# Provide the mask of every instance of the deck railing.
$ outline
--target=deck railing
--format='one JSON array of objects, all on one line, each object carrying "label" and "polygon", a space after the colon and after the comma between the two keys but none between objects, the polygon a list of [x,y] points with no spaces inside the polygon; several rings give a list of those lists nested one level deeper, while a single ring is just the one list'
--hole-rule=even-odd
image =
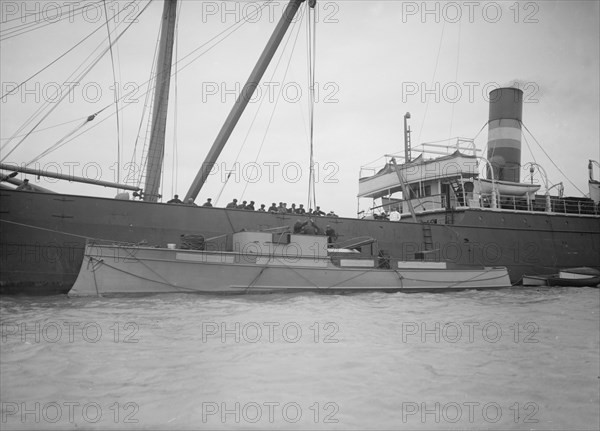
[{"label": "deck railing", "polygon": [[[525,197],[507,196],[499,195],[495,209],[521,212],[545,212],[556,214],[600,215],[600,205],[586,199],[570,198],[560,198],[556,196],[543,197],[538,195],[535,200],[528,201]],[[467,207],[480,208],[493,208],[491,194],[480,194],[478,198],[471,193],[466,194],[466,196],[457,196],[451,192],[450,207],[454,209]],[[440,194],[411,200],[417,214],[429,211],[442,210],[446,208],[446,195]],[[409,214],[406,199],[400,199],[392,204],[385,204],[373,207],[358,214],[362,218],[380,218],[384,211],[388,214],[392,207],[398,207],[399,211],[403,217]]]}]

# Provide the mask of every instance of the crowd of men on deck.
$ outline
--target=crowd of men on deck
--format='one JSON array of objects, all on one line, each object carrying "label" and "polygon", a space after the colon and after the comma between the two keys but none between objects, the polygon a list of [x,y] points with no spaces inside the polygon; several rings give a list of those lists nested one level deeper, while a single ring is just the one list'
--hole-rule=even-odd
[{"label": "crowd of men on deck", "polygon": [[[334,229],[328,224],[324,231],[315,223],[312,217],[326,216],[333,217],[339,217],[332,211],[326,213],[320,209],[318,205],[314,210],[310,209],[306,210],[303,204],[296,206],[293,202],[288,209],[286,202],[279,202],[278,206],[274,201],[271,206],[267,209],[265,204],[261,204],[260,208],[256,209],[254,200],[249,202],[244,200],[240,205],[237,199],[233,199],[225,208],[251,211],[266,212],[274,214],[292,214],[309,217],[305,222],[298,218],[293,227],[294,234],[326,235],[330,244],[335,242],[338,237]],[[174,195],[174,198],[166,202],[169,204],[184,204],[184,202],[180,200],[178,195]],[[208,198],[202,206],[209,207],[213,207],[212,199]],[[191,206],[197,206],[193,198],[189,198],[185,204]]]},{"label": "crowd of men on deck", "polygon": [[[249,202],[245,200],[240,203],[239,204],[237,199],[233,199],[233,201],[227,204],[225,208],[232,209],[246,210],[251,211],[268,212],[274,214],[293,214],[309,216],[320,216],[339,217],[332,211],[326,213],[320,209],[320,206],[316,206],[315,210],[311,209],[306,210],[303,204],[299,204],[298,206],[294,203],[288,208],[286,202],[279,202],[278,206],[274,201],[268,209],[265,204],[261,204],[260,208],[256,208],[254,200]],[[169,200],[167,204],[184,204],[184,202],[180,200],[178,195],[176,194],[173,199]],[[208,198],[206,202],[201,206],[209,207],[213,207],[212,199]],[[189,198],[185,204],[187,205],[196,206],[193,198]]]}]

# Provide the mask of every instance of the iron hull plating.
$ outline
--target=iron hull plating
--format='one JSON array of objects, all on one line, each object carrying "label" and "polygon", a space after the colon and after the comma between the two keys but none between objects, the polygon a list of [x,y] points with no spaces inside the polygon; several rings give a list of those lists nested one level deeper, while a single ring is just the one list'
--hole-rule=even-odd
[{"label": "iron hull plating", "polygon": [[[169,243],[178,243],[181,234],[197,233],[209,238],[219,237],[210,243],[215,250],[225,250],[225,235],[244,229],[259,230],[293,225],[298,216],[291,214],[274,214],[217,208],[193,207],[70,195],[2,190],[0,194],[1,221],[0,226],[0,293],[46,294],[67,293],[74,283],[83,259],[85,240],[89,238],[164,246]],[[440,211],[420,215],[420,223],[321,217],[315,220],[322,227],[329,223],[337,232],[340,240],[363,236],[374,237],[384,254],[407,260],[413,259],[415,252],[427,250],[431,260],[446,260],[460,264],[508,267],[511,282],[517,283],[524,274],[552,274],[562,267],[587,266],[600,269],[600,217],[471,208],[452,212]]]}]

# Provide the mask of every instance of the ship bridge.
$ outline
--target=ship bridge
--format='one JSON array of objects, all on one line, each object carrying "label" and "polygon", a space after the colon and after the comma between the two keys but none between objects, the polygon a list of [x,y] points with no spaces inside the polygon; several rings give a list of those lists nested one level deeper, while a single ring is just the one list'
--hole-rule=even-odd
[{"label": "ship bridge", "polygon": [[[395,164],[395,155],[386,155],[386,161],[383,167],[378,170],[368,167],[361,168],[358,198],[369,198],[374,201],[368,213],[358,212],[362,218],[388,218],[382,212],[398,211],[401,215],[396,220],[416,214],[430,214],[451,209],[466,208],[518,211],[544,211],[550,213],[565,213],[585,215],[597,215],[600,208],[591,198],[564,198],[561,191],[558,197],[550,196],[549,190],[563,183],[549,187],[547,184],[545,194],[539,196],[541,185],[532,178],[530,183],[481,178],[479,171],[481,167],[478,161],[484,159],[476,155],[477,150],[473,148],[470,155],[457,144],[446,148],[447,152],[427,150],[423,149],[420,155],[407,163]],[[432,153],[441,155],[434,158],[428,158]],[[380,203],[374,204],[380,198]]]},{"label": "ship bridge", "polygon": [[[452,155],[426,160],[422,154],[410,162],[398,166],[398,170],[403,177],[405,184],[409,189],[409,193],[419,194],[419,190],[429,187],[431,193],[439,192],[439,187],[442,181],[470,177],[474,178],[478,177],[478,164],[476,156],[466,155],[457,150]],[[388,161],[383,168],[373,175],[359,178],[359,190],[358,197],[364,197],[376,199],[402,191],[402,185],[395,169]]]},{"label": "ship bridge", "polygon": [[[423,211],[444,208],[448,197],[448,185],[452,185],[455,190],[467,190],[472,193],[473,189],[470,185],[465,186],[465,181],[471,184],[479,177],[479,166],[475,148],[470,151],[474,154],[468,154],[463,147],[459,149],[458,144],[455,151],[449,154],[430,150],[423,150],[419,156],[407,163],[396,165],[392,160],[393,156],[386,156],[386,162],[383,168],[376,172],[371,168],[361,168],[358,198],[383,199],[385,210],[396,209],[401,213],[409,213],[407,200],[412,200],[416,211]],[[402,199],[392,199],[392,195],[402,191]],[[426,158],[431,153],[444,155],[434,158]],[[371,175],[362,175],[370,170]]]}]

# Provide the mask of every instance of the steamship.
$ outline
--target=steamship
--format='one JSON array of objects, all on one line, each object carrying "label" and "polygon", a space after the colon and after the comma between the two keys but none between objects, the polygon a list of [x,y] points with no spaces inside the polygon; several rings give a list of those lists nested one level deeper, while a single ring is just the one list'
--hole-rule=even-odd
[{"label": "steamship", "polygon": [[[590,161],[590,197],[563,197],[549,185],[521,182],[522,91],[515,88],[499,88],[490,93],[487,158],[480,157],[471,141],[461,140],[444,151],[421,149],[418,157],[413,158],[406,127],[404,156],[389,157],[378,170],[360,172],[358,199],[370,201],[369,211],[359,213],[356,218],[323,216],[318,223],[332,225],[344,246],[361,251],[367,243],[384,259],[449,261],[459,265],[507,266],[512,283],[518,283],[524,274],[552,275],[561,268],[584,266],[600,269],[600,183],[594,180]],[[242,230],[265,232],[292,225],[299,216],[288,213],[271,213],[222,208],[164,204],[157,202],[164,149],[165,128],[171,70],[176,0],[164,2],[163,23],[158,61],[152,131],[144,191],[118,184],[120,189],[134,191],[142,200],[115,199],[54,193],[40,188],[30,192],[14,189],[21,182],[13,175],[5,175],[0,190],[0,251],[1,255],[0,293],[47,294],[67,293],[75,281],[82,263],[86,238],[164,246],[179,242],[182,234],[200,234],[207,238],[206,249],[224,250],[231,235]],[[291,0],[185,197],[195,199],[231,133],[303,0]],[[27,168],[1,165],[2,170],[37,175],[53,175]],[[530,163],[531,175],[543,168]],[[486,178],[479,172],[484,162]]]}]

